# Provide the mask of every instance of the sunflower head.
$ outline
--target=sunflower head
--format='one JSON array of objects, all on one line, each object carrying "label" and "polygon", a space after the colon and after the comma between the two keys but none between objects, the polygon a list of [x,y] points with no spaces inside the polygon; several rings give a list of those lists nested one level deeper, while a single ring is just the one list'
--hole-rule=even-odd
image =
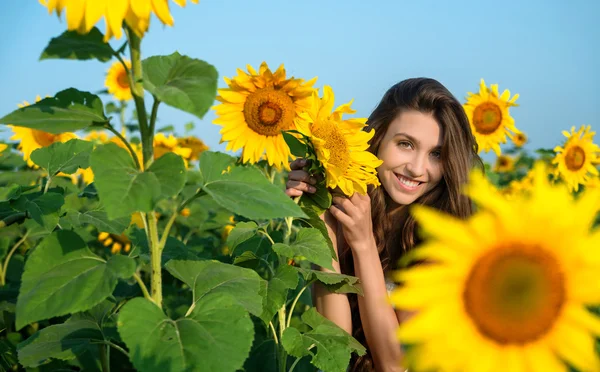
[{"label": "sunflower head", "polygon": [[328,188],[334,189],[339,187],[344,194],[350,196],[356,192],[363,194],[367,193],[367,185],[379,186],[376,168],[383,162],[368,151],[369,141],[375,133],[372,129],[369,133],[363,130],[367,119],[343,119],[343,114],[356,112],[351,107],[351,102],[342,105],[334,110],[334,95],[332,89],[328,86],[324,86],[323,97],[319,99],[318,92],[313,93],[310,103],[310,109],[300,115],[296,123],[297,130],[308,138],[316,151],[318,162],[324,167],[326,184]]},{"label": "sunflower head", "polygon": [[[133,98],[129,82],[129,77],[127,71],[121,62],[117,61],[112,64],[107,73],[105,81],[105,85],[109,93],[113,95],[118,101],[128,101]],[[124,61],[128,69],[131,69],[131,63],[128,59]]]},{"label": "sunflower head", "polygon": [[499,155],[496,160],[496,162],[494,167],[494,171],[502,173],[509,172],[513,170],[514,170],[515,161],[512,157],[504,155]]},{"label": "sunflower head", "polygon": [[580,370],[600,370],[600,361],[594,350],[594,337],[600,336],[600,319],[587,310],[587,306],[600,303],[600,257],[594,248],[600,241],[600,233],[590,231],[600,199],[598,193],[585,194],[575,200],[566,188],[549,184],[546,166],[538,164],[534,167],[533,186],[529,195],[519,194],[510,200],[504,198],[479,174],[473,174],[467,193],[479,207],[478,212],[465,221],[425,207],[415,206],[414,214],[429,240],[413,251],[415,256],[429,262],[397,273],[395,278],[403,284],[392,294],[392,301],[400,309],[417,312],[415,316],[401,325],[398,335],[402,342],[418,345],[409,352],[418,370],[473,371],[567,371],[564,360]]},{"label": "sunflower head", "polygon": [[226,150],[237,151],[242,148],[242,162],[256,163],[262,159],[266,159],[269,164],[279,169],[284,168],[289,169],[288,160],[291,155],[289,148],[283,138],[282,131],[294,129],[294,121],[303,110],[307,108],[307,101],[315,89],[313,88],[316,78],[306,82],[302,79],[287,78],[283,64],[273,73],[264,61],[257,72],[251,66],[247,66],[248,73],[238,69],[238,75],[231,79],[225,78],[228,88],[219,89],[217,99],[220,103],[213,108],[218,116],[214,123],[223,127],[220,132],[222,136],[221,142],[228,142]]},{"label": "sunflower head", "polygon": [[209,148],[201,139],[191,136],[186,137],[177,139],[178,145],[183,148],[187,148],[191,149],[190,155],[188,160],[194,161],[199,159],[199,155],[203,152],[209,150]]},{"label": "sunflower head", "polygon": [[517,94],[510,98],[510,92],[506,89],[500,96],[497,84],[492,84],[490,88],[487,87],[483,79],[481,79],[479,93],[473,93],[469,92],[467,98],[464,108],[470,122],[472,131],[479,145],[480,150],[487,152],[492,149],[499,156],[501,152],[500,147],[500,143],[506,143],[506,137],[521,132],[515,127],[514,120],[509,113],[509,108],[513,106],[517,106],[516,101],[519,95]]},{"label": "sunflower head", "polygon": [[105,232],[100,232],[98,235],[98,240],[106,247],[111,247],[111,254],[119,254],[122,250],[126,253],[129,253],[131,246],[131,242],[127,236],[123,234],[118,235]]},{"label": "sunflower head", "polygon": [[526,144],[528,139],[525,133],[519,132],[521,133],[516,133],[512,135],[511,139],[512,139],[514,145],[518,148],[519,148],[525,145]]},{"label": "sunflower head", "polygon": [[154,159],[157,159],[169,152],[172,152],[180,156],[185,160],[187,166],[187,159],[191,158],[192,149],[187,147],[181,147],[176,137],[172,133],[166,136],[162,133],[157,133],[154,138]]},{"label": "sunflower head", "polygon": [[600,148],[592,142],[595,132],[591,131],[591,126],[582,126],[577,132],[573,126],[570,132],[563,131],[563,135],[567,138],[563,145],[555,147],[556,156],[551,162],[556,165],[556,174],[565,181],[571,190],[578,191],[579,185],[585,184],[591,175],[598,176],[598,171],[595,165],[599,160]]}]

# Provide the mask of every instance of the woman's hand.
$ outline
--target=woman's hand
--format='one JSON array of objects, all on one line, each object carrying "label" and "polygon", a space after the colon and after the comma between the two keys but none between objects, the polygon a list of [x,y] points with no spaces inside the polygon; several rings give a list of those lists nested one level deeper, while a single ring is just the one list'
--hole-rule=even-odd
[{"label": "woman's hand", "polygon": [[376,246],[373,230],[371,211],[371,202],[368,194],[364,195],[355,193],[350,198],[338,196],[333,197],[333,203],[329,210],[338,222],[342,224],[344,237],[353,251],[359,251],[371,249]]},{"label": "woman's hand", "polygon": [[318,181],[302,168],[310,165],[309,160],[299,158],[290,163],[291,170],[288,175],[288,179],[286,183],[286,188],[285,192],[288,196],[293,197],[302,196],[304,192],[313,193],[317,192],[314,186]]}]

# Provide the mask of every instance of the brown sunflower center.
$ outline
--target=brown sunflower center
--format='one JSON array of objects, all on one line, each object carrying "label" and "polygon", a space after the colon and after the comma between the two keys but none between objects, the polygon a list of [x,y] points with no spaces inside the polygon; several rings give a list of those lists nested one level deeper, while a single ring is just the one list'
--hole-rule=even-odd
[{"label": "brown sunflower center", "polygon": [[128,89],[129,87],[129,82],[127,74],[125,70],[124,69],[118,72],[116,80],[120,88],[124,89]]},{"label": "brown sunflower center", "polygon": [[244,116],[249,127],[258,134],[266,136],[279,136],[282,130],[292,129],[295,112],[294,104],[290,96],[282,91],[269,88],[264,88],[250,94],[247,98],[244,104]]},{"label": "brown sunflower center", "polygon": [[502,122],[502,112],[499,106],[491,102],[484,102],[476,107],[474,111],[473,118],[473,123],[478,133],[486,135],[490,134],[496,131],[500,126]]},{"label": "brown sunflower center", "polygon": [[56,142],[58,136],[47,132],[33,129],[31,130],[33,138],[35,139],[36,143],[43,147],[46,147]]},{"label": "brown sunflower center", "polygon": [[502,157],[498,159],[498,163],[500,165],[498,166],[505,167],[509,165],[509,162],[507,158]]},{"label": "brown sunflower center", "polygon": [[467,280],[463,297],[466,311],[481,333],[500,344],[523,344],[536,340],[550,330],[560,312],[565,299],[564,277],[556,258],[545,250],[537,246],[517,245],[494,249],[479,259],[472,269]]},{"label": "brown sunflower center", "polygon": [[583,166],[585,162],[586,156],[585,151],[581,147],[577,146],[573,146],[566,152],[565,157],[565,164],[567,168],[571,171],[576,171],[580,170]]},{"label": "brown sunflower center", "polygon": [[343,170],[347,169],[350,163],[350,160],[348,144],[343,134],[339,130],[334,121],[324,121],[313,130],[314,136],[324,140],[323,146],[329,151],[330,155],[328,162],[329,163]]}]

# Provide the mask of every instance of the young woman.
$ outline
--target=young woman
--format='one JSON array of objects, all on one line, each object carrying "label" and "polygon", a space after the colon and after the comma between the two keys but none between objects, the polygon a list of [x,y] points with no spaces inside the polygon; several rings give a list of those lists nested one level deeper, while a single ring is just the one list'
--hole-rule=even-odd
[{"label": "young woman", "polygon": [[[376,130],[368,149],[384,162],[377,170],[381,186],[372,190],[366,196],[356,194],[349,198],[334,197],[332,206],[322,217],[326,223],[330,237],[338,252],[339,262],[333,261],[334,269],[340,273],[357,276],[361,280],[364,296],[331,293],[319,285],[314,288],[315,306],[320,313],[346,330],[365,345],[368,351],[365,356],[351,359],[349,371],[401,371],[402,352],[395,336],[397,327],[409,314],[397,313],[386,300],[391,282],[386,280],[387,274],[394,269],[399,258],[419,242],[415,220],[410,215],[408,206],[413,203],[428,205],[464,219],[472,213],[469,199],[462,195],[461,188],[467,181],[469,173],[474,166],[483,167],[467,117],[460,103],[442,84],[433,79],[415,78],[402,81],[389,89],[368,119],[366,130]],[[307,165],[305,159],[298,159],[291,164],[286,193],[290,196],[298,196],[305,192],[314,193],[316,180],[302,169]]]}]

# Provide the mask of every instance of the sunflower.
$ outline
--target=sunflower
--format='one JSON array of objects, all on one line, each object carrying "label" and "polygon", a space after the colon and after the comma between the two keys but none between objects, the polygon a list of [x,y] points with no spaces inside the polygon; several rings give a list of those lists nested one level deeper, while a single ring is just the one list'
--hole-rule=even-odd
[{"label": "sunflower", "polygon": [[[234,216],[230,216],[228,223],[229,221],[229,223],[224,226],[222,231],[221,234],[222,241],[225,243],[232,230],[235,228],[236,220],[235,222]],[[226,255],[230,254],[230,247],[225,244],[224,244],[221,250],[222,255]]]},{"label": "sunflower", "polygon": [[[49,14],[56,12],[59,17],[66,8],[67,14],[67,27],[70,31],[74,30],[82,34],[88,33],[100,19],[104,16],[106,27],[104,42],[108,42],[114,35],[116,39],[121,39],[123,20],[141,38],[148,29],[151,13],[155,14],[163,24],[172,26],[174,22],[169,9],[168,0],[52,0],[39,0],[41,4],[48,9]],[[187,0],[173,0],[180,6],[184,7]],[[199,0],[189,0],[197,4]]]},{"label": "sunflower", "polygon": [[511,199],[514,195],[528,193],[533,187],[533,176],[534,174],[533,169],[530,169],[526,175],[519,179],[515,179],[510,182],[509,185],[499,190],[503,195]]},{"label": "sunflower", "polygon": [[515,160],[511,157],[504,155],[499,155],[496,160],[494,171],[502,173],[509,172],[513,170],[514,170]]},{"label": "sunflower", "polygon": [[111,254],[119,254],[123,249],[126,254],[130,251],[131,247],[131,242],[128,237],[124,234],[117,235],[115,234],[111,234],[107,232],[100,232],[98,235],[98,240],[106,247],[111,246]]},{"label": "sunflower", "polygon": [[[9,125],[14,134],[10,139],[12,140],[19,141],[18,149],[23,153],[23,158],[27,163],[28,166],[36,169],[39,167],[33,163],[30,158],[32,152],[36,149],[49,146],[56,142],[65,142],[78,137],[73,133],[68,132],[59,134],[54,134],[39,130],[24,127],[20,127]],[[17,106],[20,108],[31,105],[26,100]],[[38,96],[36,98],[36,102],[40,101],[42,97]]]},{"label": "sunflower", "polygon": [[396,273],[396,278],[402,285],[392,293],[391,300],[399,309],[417,312],[415,316],[402,324],[398,331],[399,341],[415,346],[408,351],[407,360],[417,370],[470,371],[567,371],[566,362],[583,371],[600,371],[600,360],[594,350],[594,336],[600,336],[600,319],[587,310],[586,306],[600,303],[600,254],[596,248],[600,243],[600,232],[590,233],[600,194],[594,193],[584,194],[575,201],[566,188],[549,184],[544,166],[535,165],[534,186],[529,197],[521,195],[509,201],[500,196],[481,174],[474,175],[466,192],[480,207],[480,211],[468,220],[462,220],[422,206],[415,206],[413,212],[429,240],[413,251],[415,257],[429,262]]},{"label": "sunflower", "polygon": [[332,111],[334,103],[334,95],[331,87],[324,85],[323,98],[319,98],[318,93],[313,93],[310,104],[310,110],[302,113],[296,123],[298,131],[309,138],[317,153],[317,159],[324,166],[327,187],[331,189],[339,188],[345,195],[350,196],[356,192],[363,194],[367,193],[367,185],[379,185],[376,169],[383,162],[367,150],[369,146],[368,141],[375,135],[374,131],[367,132],[363,130],[367,120],[363,118],[343,119],[343,114],[356,112],[350,107],[352,102],[342,105]]},{"label": "sunflower", "polygon": [[188,160],[198,160],[201,153],[209,149],[209,148],[201,139],[191,136],[186,137],[177,139],[177,144],[181,147],[186,148],[190,148],[191,152]]},{"label": "sunflower", "polygon": [[8,147],[8,145],[3,143],[0,143],[0,156],[2,156],[2,154]]},{"label": "sunflower", "polygon": [[573,191],[578,191],[580,184],[585,184],[590,175],[598,175],[598,171],[594,164],[599,161],[600,148],[592,142],[595,132],[591,132],[591,126],[582,126],[577,132],[573,126],[571,132],[563,131],[563,135],[567,138],[563,146],[559,146],[555,147],[556,156],[551,162],[557,165],[555,174],[563,179]]},{"label": "sunflower", "polygon": [[517,148],[519,148],[523,146],[527,143],[528,138],[527,137],[524,133],[520,132],[521,133],[515,133],[511,138],[514,144]]},{"label": "sunflower", "polygon": [[467,98],[467,102],[464,106],[465,111],[469,119],[473,133],[481,150],[487,152],[491,149],[499,156],[501,152],[500,147],[500,143],[506,143],[506,136],[511,136],[521,132],[515,127],[514,120],[509,113],[509,108],[513,106],[519,106],[514,102],[518,99],[519,95],[517,94],[510,98],[510,93],[507,89],[500,96],[497,84],[491,84],[491,90],[487,88],[483,79],[481,79],[479,93],[475,93],[468,92]]},{"label": "sunflower", "polygon": [[218,116],[214,123],[223,127],[220,132],[222,136],[221,142],[228,142],[226,150],[236,151],[243,148],[242,158],[244,162],[256,163],[265,157],[269,164],[279,169],[284,168],[289,169],[288,160],[291,155],[289,148],[283,138],[282,131],[294,129],[294,121],[298,114],[307,108],[306,104],[314,89],[315,78],[306,82],[302,79],[290,78],[286,79],[286,72],[282,64],[273,74],[264,61],[257,73],[251,66],[247,66],[249,74],[239,69],[237,76],[232,79],[225,78],[228,88],[219,90],[217,100],[222,102],[213,108]]},{"label": "sunflower", "polygon": [[[127,71],[121,62],[118,61],[113,63],[109,69],[105,80],[105,84],[110,94],[114,95],[115,98],[120,101],[127,101],[133,99],[130,87],[128,74]],[[129,70],[131,67],[131,62],[128,60],[123,61]]]},{"label": "sunflower", "polygon": [[169,152],[172,152],[180,156],[185,159],[190,158],[193,149],[189,148],[180,146],[177,139],[170,133],[168,137],[161,133],[157,133],[154,138],[154,159],[157,159]]}]

